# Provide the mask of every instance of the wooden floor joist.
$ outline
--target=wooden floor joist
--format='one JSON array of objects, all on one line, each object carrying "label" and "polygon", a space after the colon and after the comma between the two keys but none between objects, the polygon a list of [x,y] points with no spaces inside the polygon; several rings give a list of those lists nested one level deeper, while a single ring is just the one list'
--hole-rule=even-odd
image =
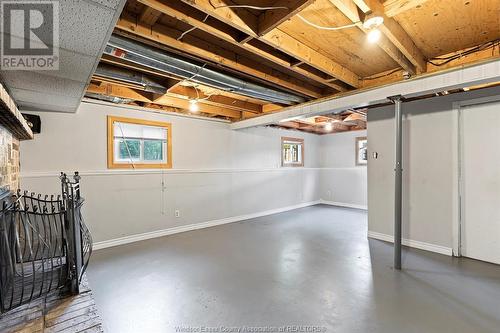
[{"label": "wooden floor joist", "polygon": [[168,48],[187,52],[192,55],[246,74],[251,76],[256,79],[270,82],[276,85],[308,96],[317,98],[323,95],[320,89],[283,73],[274,70],[253,60],[239,56],[235,53],[228,50],[219,49],[212,45],[204,41],[188,35],[181,40],[176,39],[183,33],[158,24],[152,27],[137,22],[135,18],[124,13],[117,23],[116,29],[130,33],[126,37],[132,37],[137,36],[141,38],[141,41],[146,40],[163,45]]},{"label": "wooden floor joist", "polygon": [[[338,98],[356,93],[359,89],[379,86],[430,73],[478,62],[486,62],[498,56],[500,35],[494,0],[485,0],[472,6],[470,1],[440,0],[271,0],[257,2],[236,0],[128,0],[114,33],[186,58],[199,64],[205,63],[213,69],[224,74],[303,97],[307,101],[323,98]],[[113,81],[106,84],[91,84],[89,92],[129,99],[133,105],[146,106],[186,113],[191,99],[199,101],[200,115],[228,119],[232,121],[258,117],[280,111],[284,106],[241,95],[237,90],[223,91],[189,82],[182,78],[129,62],[116,56],[104,56],[101,61],[123,69],[137,72],[169,89],[167,94],[160,96],[145,92],[141,84],[132,85]],[[376,28],[382,33],[379,40],[371,40],[367,35],[370,31],[362,23],[375,16],[383,17],[383,22]],[[300,124],[299,129],[305,131],[308,124]],[[94,80],[107,81],[102,76]],[[259,122],[254,119],[247,123]]]},{"label": "wooden floor joist", "polygon": [[184,2],[214,17],[255,38],[260,40],[273,47],[286,53],[290,54],[307,64],[336,78],[355,88],[359,86],[359,80],[358,75],[315,50],[277,29],[273,29],[263,36],[259,36],[257,31],[258,23],[258,18],[245,9],[224,7],[234,3],[230,1],[214,0],[181,0]]},{"label": "wooden floor joist", "polygon": [[[87,90],[90,94],[91,93],[116,97],[147,103],[153,103],[165,106],[169,106],[183,110],[189,110],[189,100],[186,98],[181,98],[174,96],[169,96],[168,94],[162,95],[154,95],[154,94],[142,91],[139,91],[126,87],[106,83],[99,85],[90,84]],[[199,112],[223,116],[235,119],[241,119],[242,117],[241,112],[236,110],[223,108],[205,103],[203,100],[198,103],[199,107]]]},{"label": "wooden floor joist", "polygon": [[[189,6],[173,2],[162,0],[138,0],[142,3],[155,9],[169,16],[179,20],[225,41],[232,44],[240,49],[245,50],[270,61],[286,70],[290,70],[310,79],[339,91],[343,91],[347,90],[343,86],[335,84],[315,74],[298,67],[298,65],[292,64],[273,54],[255,46],[247,40],[243,41],[239,39],[242,36],[226,30],[222,30],[209,24],[200,17],[195,17],[189,14]],[[301,59],[300,64],[305,63]]]}]

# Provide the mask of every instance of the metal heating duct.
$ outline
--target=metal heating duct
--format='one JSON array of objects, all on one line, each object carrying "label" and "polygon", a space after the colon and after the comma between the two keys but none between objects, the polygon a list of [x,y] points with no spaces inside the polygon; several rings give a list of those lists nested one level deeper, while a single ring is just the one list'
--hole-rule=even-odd
[{"label": "metal heating duct", "polygon": [[237,93],[246,96],[271,102],[288,105],[292,105],[307,101],[302,97],[249,82],[224,74],[215,71],[202,65],[198,65],[174,55],[164,52],[159,52],[155,48],[135,42],[120,36],[113,35],[105,48],[104,54],[123,59],[127,61],[151,68],[168,74],[225,91]]}]

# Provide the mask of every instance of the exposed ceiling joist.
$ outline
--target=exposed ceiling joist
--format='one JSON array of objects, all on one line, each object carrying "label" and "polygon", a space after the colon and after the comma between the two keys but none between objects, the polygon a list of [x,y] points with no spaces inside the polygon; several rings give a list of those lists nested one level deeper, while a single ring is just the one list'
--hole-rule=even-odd
[{"label": "exposed ceiling joist", "polygon": [[308,78],[315,81],[340,91],[345,91],[346,89],[340,85],[331,82],[317,75],[297,66],[305,62],[302,61],[291,64],[285,60],[250,44],[246,42],[243,44],[239,38],[241,37],[230,32],[219,29],[209,24],[204,20],[200,18],[196,18],[181,10],[175,3],[162,0],[138,0],[144,4],[150,6],[163,13],[169,16],[177,19],[210,34],[215,37],[219,38],[236,46],[236,47],[244,49],[256,55],[264,58],[274,63],[283,67],[284,69],[291,70]]},{"label": "exposed ceiling joist", "polygon": [[258,19],[258,35],[262,36],[277,27],[283,22],[289,19],[295,15],[314,2],[316,0],[280,0],[273,4],[273,7],[284,7],[271,10],[267,10],[260,15]]},{"label": "exposed ceiling joist", "polygon": [[[380,48],[384,51],[397,63],[405,70],[412,74],[416,74],[416,68],[406,57],[400,50],[397,46],[392,43],[386,36],[382,36],[377,43]],[[335,6],[348,18],[354,23],[361,22],[362,20],[358,7],[353,0],[329,0]],[[370,31],[366,29],[360,24],[358,28],[366,34]]]},{"label": "exposed ceiling joist", "polygon": [[295,39],[278,29],[274,29],[259,39],[263,41],[269,45],[285,53],[292,54],[298,59],[304,63],[309,65],[355,88],[359,87],[359,79],[358,75],[319,52]]},{"label": "exposed ceiling joist", "polygon": [[139,18],[139,21],[145,24],[150,25],[154,25],[162,14],[162,13],[150,7],[147,7],[142,13]]},{"label": "exposed ceiling joist", "polygon": [[[175,96],[163,95],[158,95],[142,91],[138,91],[131,88],[108,83],[104,83],[99,85],[90,84],[86,92],[128,99],[145,103],[152,103],[181,109],[187,111],[189,108],[189,99],[181,98]],[[200,101],[199,106],[199,112],[223,116],[235,119],[241,119],[241,112],[239,111],[213,106]]]},{"label": "exposed ceiling joist", "polygon": [[385,13],[388,17],[392,17],[411,9],[416,8],[414,7],[420,6],[424,3],[428,1],[429,0],[386,0],[384,3]]},{"label": "exposed ceiling joist", "polygon": [[427,63],[425,57],[405,30],[392,18],[387,16],[383,5],[380,0],[355,0],[359,7],[360,3],[365,4],[360,7],[364,13],[383,17],[384,21],[379,28],[383,35],[387,37],[405,56],[417,69],[420,72],[425,72]]},{"label": "exposed ceiling joist", "polygon": [[273,29],[263,36],[258,36],[258,17],[254,16],[251,12],[242,8],[231,8],[226,6],[234,4],[230,1],[214,0],[181,0],[184,2],[218,19],[247,34],[264,42],[270,46],[288,54],[292,54],[298,59],[302,61],[306,64],[338,79],[355,88],[359,86],[359,79],[357,75],[345,67],[320,53],[319,52],[277,29]]},{"label": "exposed ceiling joist", "polygon": [[131,16],[127,14],[122,15],[115,28],[129,33],[127,37],[135,38],[139,36],[141,41],[147,40],[164,46],[169,49],[175,49],[182,52],[186,52],[194,56],[229,68],[251,76],[257,80],[264,82],[271,82],[277,86],[309,96],[317,98],[323,95],[320,89],[281,72],[276,71],[269,67],[250,59],[242,57],[231,51],[219,49],[215,46],[205,41],[199,39],[188,34],[181,40],[178,39],[182,32],[161,25],[149,26],[139,23]]},{"label": "exposed ceiling joist", "polygon": [[467,86],[500,81],[500,60],[497,59],[486,63],[468,66],[440,73],[426,74],[416,78],[405,81],[379,87],[367,89],[354,94],[347,94],[344,96],[335,96],[303,104],[299,106],[289,107],[280,112],[264,115],[257,118],[241,121],[231,125],[231,129],[238,129],[273,124],[281,121],[284,119],[291,119],[314,116],[333,112],[337,113],[347,109],[366,107],[386,102],[388,96],[401,95],[409,98]]},{"label": "exposed ceiling joist", "polygon": [[201,100],[203,103],[212,105],[244,112],[249,112],[258,114],[262,112],[262,106],[260,105],[247,102],[216,94],[212,95],[207,95],[202,92],[198,89],[193,87],[179,85],[167,91],[169,95],[180,97],[188,97],[188,98]]}]

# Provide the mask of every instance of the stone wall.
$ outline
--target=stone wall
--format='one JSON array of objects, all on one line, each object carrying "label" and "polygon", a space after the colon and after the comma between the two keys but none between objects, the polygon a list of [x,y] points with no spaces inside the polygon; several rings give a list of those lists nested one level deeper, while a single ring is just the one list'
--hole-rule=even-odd
[{"label": "stone wall", "polygon": [[4,193],[7,190],[16,191],[19,187],[19,172],[20,168],[19,159],[19,141],[7,130],[0,125],[0,195]]}]

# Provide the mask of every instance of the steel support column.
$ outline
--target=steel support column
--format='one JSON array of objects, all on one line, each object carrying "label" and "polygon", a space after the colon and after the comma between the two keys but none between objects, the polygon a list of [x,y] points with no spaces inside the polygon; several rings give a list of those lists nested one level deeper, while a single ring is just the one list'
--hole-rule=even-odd
[{"label": "steel support column", "polygon": [[399,96],[393,96],[389,98],[395,103],[395,169],[394,212],[394,268],[400,270],[401,268],[401,255],[402,233],[402,171],[403,173],[402,163],[402,96],[398,95]]}]

